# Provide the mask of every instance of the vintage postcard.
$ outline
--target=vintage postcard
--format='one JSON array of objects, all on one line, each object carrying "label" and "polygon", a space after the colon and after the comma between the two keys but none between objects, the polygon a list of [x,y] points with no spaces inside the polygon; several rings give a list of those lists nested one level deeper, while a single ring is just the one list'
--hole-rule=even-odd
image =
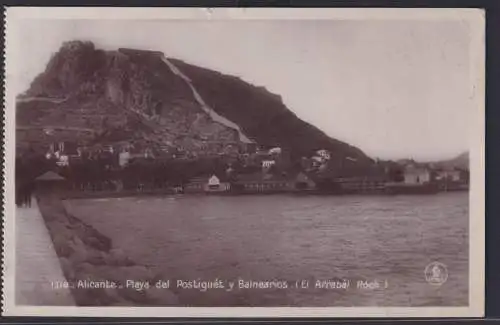
[{"label": "vintage postcard", "polygon": [[419,317],[483,316],[484,306],[484,168],[485,12],[474,9],[348,9],[60,8],[11,7],[6,10],[5,170],[3,295],[4,315],[235,317]]}]

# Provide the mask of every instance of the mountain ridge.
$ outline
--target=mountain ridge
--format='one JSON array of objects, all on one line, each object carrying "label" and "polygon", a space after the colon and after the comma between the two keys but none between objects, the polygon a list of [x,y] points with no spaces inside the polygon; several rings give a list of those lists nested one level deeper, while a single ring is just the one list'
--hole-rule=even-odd
[{"label": "mountain ridge", "polygon": [[[329,137],[319,129],[300,119],[283,104],[280,96],[269,92],[263,87],[255,86],[239,78],[189,64],[181,60],[165,56],[162,52],[120,48],[110,51],[98,50],[92,42],[70,41],[63,44],[57,53],[52,56],[44,71],[35,78],[23,96],[18,99],[16,113],[18,125],[28,129],[18,128],[18,143],[21,147],[35,141],[44,146],[54,138],[92,142],[98,134],[100,141],[116,142],[127,141],[184,148],[196,152],[214,146],[209,150],[220,150],[225,144],[254,141],[265,146],[282,146],[297,157],[310,154],[319,149],[329,149],[337,159],[352,157],[364,162],[372,162],[359,148]],[[59,130],[48,132],[43,127],[55,125],[94,130],[95,134]],[[37,133],[36,128],[43,130]]]},{"label": "mountain ridge", "polygon": [[449,159],[446,159],[438,161],[432,162],[435,165],[442,168],[452,168],[469,169],[469,160],[470,158],[469,151],[465,151]]},{"label": "mountain ridge", "polygon": [[456,169],[454,168],[463,169],[469,169],[469,151],[466,151],[450,158],[438,160],[424,160],[404,159],[400,159],[395,161],[401,165],[405,165],[417,163],[418,164],[430,165],[435,168],[442,169]]}]

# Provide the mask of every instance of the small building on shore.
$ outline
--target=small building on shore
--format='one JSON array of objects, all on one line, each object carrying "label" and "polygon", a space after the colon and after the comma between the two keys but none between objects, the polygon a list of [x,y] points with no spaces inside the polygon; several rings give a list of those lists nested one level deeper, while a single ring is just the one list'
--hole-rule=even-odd
[{"label": "small building on shore", "polygon": [[387,178],[383,176],[371,175],[366,176],[359,176],[345,177],[335,178],[333,183],[337,184],[339,190],[343,193],[363,193],[380,192],[384,190],[387,183]]},{"label": "small building on shore", "polygon": [[386,193],[391,194],[434,194],[438,192],[438,187],[434,179],[432,170],[424,165],[416,165],[412,163],[403,168],[403,177],[402,181],[386,183]]},{"label": "small building on shore", "polygon": [[299,172],[295,178],[295,182],[294,186],[296,190],[311,190],[316,189],[316,182],[312,179],[314,178],[310,176],[304,172]]},{"label": "small building on shore", "polygon": [[294,190],[295,186],[295,179],[288,177],[284,175],[275,175],[267,173],[258,172],[258,173],[238,175],[234,183],[234,189],[236,192],[247,193],[266,193],[285,192],[289,191]]},{"label": "small building on shore", "polygon": [[436,170],[436,180],[441,181],[446,181],[459,182],[461,179],[461,171],[456,169],[442,169],[440,170]]},{"label": "small building on shore", "polygon": [[324,171],[320,171],[319,175],[322,189],[323,187],[325,191],[331,191],[341,193],[371,193],[383,191],[388,180],[388,176],[383,166],[373,165],[360,165],[356,166],[354,165],[334,164],[333,166],[329,166]]},{"label": "small building on shore", "polygon": [[68,189],[68,184],[65,178],[58,174],[52,171],[49,171],[39,176],[34,180],[35,184],[35,189],[37,193],[42,194],[60,194]]},{"label": "small building on shore", "polygon": [[125,150],[123,150],[123,151],[119,153],[118,163],[120,167],[124,168],[125,167],[128,165],[131,158],[131,155],[129,151]]},{"label": "small building on shore", "polygon": [[466,170],[462,170],[457,168],[452,168],[454,169],[448,168],[450,169],[440,169],[435,171],[435,180],[439,187],[443,191],[468,190],[469,186],[468,172]]},{"label": "small building on shore", "polygon": [[219,176],[213,174],[211,175],[198,177],[191,179],[189,183],[184,186],[184,193],[216,193],[227,192],[231,189],[231,185],[227,177]]},{"label": "small building on shore", "polygon": [[411,165],[407,166],[404,170],[404,182],[405,184],[414,185],[420,185],[427,184],[431,182],[431,172],[428,168]]}]

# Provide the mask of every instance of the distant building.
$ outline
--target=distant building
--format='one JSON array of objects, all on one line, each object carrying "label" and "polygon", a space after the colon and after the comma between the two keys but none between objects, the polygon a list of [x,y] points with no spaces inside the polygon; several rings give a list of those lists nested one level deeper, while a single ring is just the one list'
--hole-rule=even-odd
[{"label": "distant building", "polygon": [[227,180],[223,180],[215,175],[212,175],[208,180],[205,190],[207,192],[219,192],[228,191],[230,188],[230,184]]},{"label": "distant building", "polygon": [[222,192],[226,192],[231,189],[231,185],[227,178],[222,176],[213,175],[209,176],[204,176],[191,179],[189,183],[184,186],[184,191],[187,193],[201,193]]},{"label": "distant building", "polygon": [[411,165],[404,169],[404,183],[409,184],[426,184],[430,182],[431,182],[431,174],[430,170],[424,167],[418,167]]},{"label": "distant building", "polygon": [[273,155],[280,155],[282,153],[282,149],[279,147],[273,147],[275,148],[271,148],[268,152],[268,154]]},{"label": "distant building", "polygon": [[281,175],[275,175],[259,173],[250,174],[238,175],[233,185],[233,189],[238,192],[247,193],[268,193],[289,191],[295,189],[295,179],[291,178]]},{"label": "distant building", "polygon": [[308,190],[315,189],[316,187],[316,182],[309,176],[305,173],[303,172],[299,172],[301,173],[298,173],[295,179],[295,189],[302,190]]},{"label": "distant building", "polygon": [[159,146],[159,152],[162,154],[166,154],[171,153],[172,149],[171,151],[171,146],[169,145],[164,144]]},{"label": "distant building", "polygon": [[64,150],[64,142],[62,141],[60,142],[54,142],[49,145],[49,153],[53,154],[57,152],[63,152]]},{"label": "distant building", "polygon": [[76,143],[67,141],[62,141],[58,142],[54,142],[50,144],[48,150],[45,155],[46,159],[54,159],[58,166],[68,166],[73,158],[81,156],[79,152],[78,153],[78,148]]},{"label": "distant building", "polygon": [[149,148],[145,148],[144,153],[144,157],[147,158],[155,158],[155,156],[152,149],[148,147]]},{"label": "distant building", "polygon": [[256,149],[256,154],[260,156],[268,156],[269,154],[269,149],[265,149],[267,148],[264,146],[258,146]]},{"label": "distant building", "polygon": [[205,187],[207,183],[207,178],[205,177],[198,177],[190,180],[184,187],[184,192],[187,193],[200,193],[204,192]]},{"label": "distant building", "polygon": [[316,153],[317,156],[320,157],[325,160],[329,160],[331,156],[329,151],[324,149],[320,149],[322,150],[318,150]]},{"label": "distant building", "polygon": [[462,174],[460,170],[450,169],[446,169],[448,170],[440,170],[436,171],[436,180],[440,181],[443,180],[458,182],[461,180],[461,174]]},{"label": "distant building", "polygon": [[113,154],[114,153],[114,149],[112,145],[104,145],[102,148],[102,152]]},{"label": "distant building", "polygon": [[47,194],[60,194],[65,192],[68,188],[68,184],[65,178],[56,173],[52,171],[48,171],[40,176],[38,176],[35,180],[36,191],[40,193]]},{"label": "distant building", "polygon": [[60,166],[69,166],[69,156],[64,154],[60,155],[58,155],[58,160],[56,162],[57,165]]},{"label": "distant building", "polygon": [[268,169],[277,163],[276,162],[275,160],[263,160],[262,162],[262,166],[264,169]]},{"label": "distant building", "polygon": [[118,162],[119,160],[119,166],[123,168],[124,167],[128,165],[131,158],[130,152],[128,151],[124,151],[119,153],[119,157]]},{"label": "distant building", "polygon": [[342,191],[347,192],[361,193],[366,192],[380,191],[384,189],[387,182],[385,178],[381,176],[370,176],[366,177],[354,177],[340,178],[335,180],[336,183]]},{"label": "distant building", "polygon": [[244,146],[243,151],[246,153],[254,154],[257,150],[257,144],[254,142],[250,142],[248,143],[244,143]]},{"label": "distant building", "polygon": [[57,153],[60,155],[64,154],[70,156],[74,156],[78,155],[78,147],[76,143],[68,141],[61,141],[57,142],[54,142],[49,145],[49,148],[47,154],[49,154],[53,155]]},{"label": "distant building", "polygon": [[468,171],[455,168],[450,168],[446,169],[439,169],[434,171],[435,181],[441,190],[447,191],[458,190],[467,190],[469,186],[469,178]]},{"label": "distant building", "polygon": [[373,165],[366,166],[346,165],[345,164],[338,166],[334,166],[323,171],[317,174],[321,180],[322,185],[327,186],[329,190],[340,191],[346,193],[362,193],[377,192],[381,191],[389,180],[384,167]]},{"label": "distant building", "polygon": [[310,161],[312,168],[318,168],[322,166],[325,162],[325,159],[321,157],[317,156],[313,156]]}]

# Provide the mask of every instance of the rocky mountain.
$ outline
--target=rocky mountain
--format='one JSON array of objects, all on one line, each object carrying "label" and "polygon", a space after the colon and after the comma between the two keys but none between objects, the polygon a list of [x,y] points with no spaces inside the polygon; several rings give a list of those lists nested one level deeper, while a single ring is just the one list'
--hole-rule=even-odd
[{"label": "rocky mountain", "polygon": [[418,164],[429,165],[434,168],[447,169],[454,169],[456,168],[469,170],[469,151],[460,154],[452,158],[436,161],[416,161],[412,159],[401,159],[396,161],[396,163],[402,166],[413,164]]},{"label": "rocky mountain", "polygon": [[279,96],[268,92],[265,88],[254,86],[238,78],[191,65],[179,60],[168,58],[161,52],[126,49],[107,51],[96,48],[92,42],[72,41],[63,44],[50,60],[44,72],[36,77],[27,91],[18,97],[16,110],[17,126],[17,148],[22,150],[28,147],[43,148],[51,141],[69,140],[87,144],[127,142],[142,145],[178,148],[194,152],[217,152],[229,144],[240,146],[253,142],[266,146],[279,146],[288,150],[295,156],[308,155],[319,149],[327,149],[333,152],[335,157],[350,157],[362,162],[372,161],[361,150],[329,137],[317,128],[301,120],[285,106]]},{"label": "rocky mountain", "polygon": [[453,158],[446,160],[435,162],[434,163],[436,166],[449,169],[454,168],[464,169],[468,170],[469,168],[469,152],[464,152]]}]

